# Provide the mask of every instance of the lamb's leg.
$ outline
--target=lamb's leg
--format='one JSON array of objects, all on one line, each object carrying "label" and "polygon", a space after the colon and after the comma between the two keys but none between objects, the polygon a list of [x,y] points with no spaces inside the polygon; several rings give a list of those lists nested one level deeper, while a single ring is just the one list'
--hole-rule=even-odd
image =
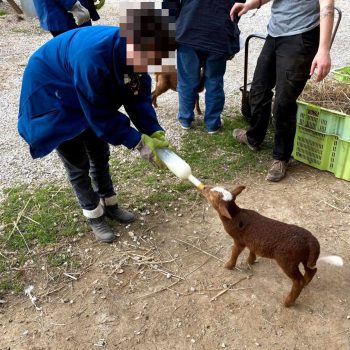
[{"label": "lamb's leg", "polygon": [[155,108],[157,108],[158,107],[157,102],[157,97],[159,96],[168,90],[168,86],[165,85],[167,84],[159,83],[156,86],[155,90],[152,93],[152,102]]},{"label": "lamb's leg", "polygon": [[304,264],[305,272],[304,276],[305,284],[306,285],[310,283],[310,282],[313,278],[317,271],[317,268],[312,269],[308,267],[305,265]]},{"label": "lamb's leg", "polygon": [[292,288],[290,292],[283,302],[286,307],[292,306],[300,294],[302,290],[305,285],[305,281],[304,278],[299,269],[298,264],[291,264],[291,262],[286,261],[288,262],[282,263],[278,262],[281,267],[288,277],[292,279],[293,283]]},{"label": "lamb's leg", "polygon": [[253,265],[255,263],[256,259],[256,255],[252,252],[250,251],[249,255],[247,259],[247,264],[249,265]]},{"label": "lamb's leg", "polygon": [[233,269],[236,265],[237,259],[240,253],[244,250],[245,246],[233,244],[232,249],[231,256],[224,266],[225,268],[229,269]]},{"label": "lamb's leg", "polygon": [[155,108],[156,108],[158,107],[157,102],[157,96],[158,96],[155,92],[154,90],[152,93],[152,103]]},{"label": "lamb's leg", "polygon": [[199,95],[197,95],[197,97],[195,107],[196,111],[198,115],[202,115],[202,113],[199,103]]}]

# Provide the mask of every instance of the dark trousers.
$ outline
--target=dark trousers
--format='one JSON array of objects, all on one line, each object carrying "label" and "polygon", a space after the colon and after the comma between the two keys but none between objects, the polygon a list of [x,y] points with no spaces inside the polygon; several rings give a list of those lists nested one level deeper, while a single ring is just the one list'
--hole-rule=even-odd
[{"label": "dark trousers", "polygon": [[108,143],[98,138],[91,129],[88,129],[76,137],[61,144],[57,149],[58,154],[64,164],[68,177],[82,209],[91,210],[95,209],[99,205],[100,198],[112,197],[115,193],[109,171],[109,159],[110,155]]},{"label": "dark trousers", "polygon": [[90,21],[87,22],[79,26],[75,26],[71,28],[66,30],[54,31],[50,31],[50,33],[51,33],[53,37],[55,37],[59,35],[68,31],[69,30],[76,29],[82,27],[88,26],[92,26],[92,22]]},{"label": "dark trousers", "polygon": [[50,31],[50,33],[51,33],[53,37],[55,37],[67,31]]},{"label": "dark trousers", "polygon": [[309,78],[309,73],[313,59],[317,52],[319,41],[319,27],[307,32],[296,35],[276,38],[268,36],[258,59],[250,92],[250,99],[252,118],[257,121],[247,132],[248,141],[253,145],[258,146],[263,142],[268,128],[271,111],[271,102],[273,95],[272,89],[275,88],[275,98],[273,106],[273,113],[275,121],[275,135],[273,153],[273,159],[279,160],[288,161],[292,153],[296,127],[297,99],[303,90],[306,83]]}]

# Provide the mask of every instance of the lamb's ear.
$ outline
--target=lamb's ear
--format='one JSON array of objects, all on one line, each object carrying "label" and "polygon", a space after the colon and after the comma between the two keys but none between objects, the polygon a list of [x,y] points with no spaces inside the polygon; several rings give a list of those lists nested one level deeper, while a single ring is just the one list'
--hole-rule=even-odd
[{"label": "lamb's ear", "polygon": [[244,186],[240,186],[236,187],[233,191],[232,189],[231,193],[233,196],[233,198],[237,198],[235,197],[240,194],[246,187]]},{"label": "lamb's ear", "polygon": [[226,204],[224,203],[220,203],[218,209],[219,214],[222,216],[227,218],[228,219],[232,219],[232,218],[229,212]]}]

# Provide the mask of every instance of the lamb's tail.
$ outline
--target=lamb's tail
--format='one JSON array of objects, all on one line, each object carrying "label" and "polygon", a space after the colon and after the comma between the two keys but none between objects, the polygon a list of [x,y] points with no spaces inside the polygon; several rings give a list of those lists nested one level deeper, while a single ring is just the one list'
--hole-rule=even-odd
[{"label": "lamb's tail", "polygon": [[343,259],[339,256],[333,255],[329,255],[331,256],[325,256],[318,258],[317,263],[315,264],[317,264],[321,261],[323,261],[330,264],[337,266],[343,266]]}]

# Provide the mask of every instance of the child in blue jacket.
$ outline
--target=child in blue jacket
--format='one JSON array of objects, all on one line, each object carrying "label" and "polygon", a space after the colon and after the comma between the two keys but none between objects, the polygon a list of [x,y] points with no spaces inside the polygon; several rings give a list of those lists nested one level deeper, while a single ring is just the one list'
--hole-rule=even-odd
[{"label": "child in blue jacket", "polygon": [[[164,132],[158,122],[156,114],[151,102],[151,77],[146,73],[149,65],[160,65],[162,57],[167,58],[170,51],[175,51],[175,34],[169,30],[169,19],[162,15],[161,9],[152,11],[148,9],[146,14],[134,9],[134,18],[129,14],[128,21],[134,21],[133,25],[124,24],[120,27],[94,26],[69,31],[54,38],[41,47],[32,55],[24,72],[20,101],[18,128],[20,134],[30,146],[30,151],[33,158],[43,157],[56,149],[67,171],[69,179],[85,215],[97,239],[104,242],[112,242],[116,236],[105,220],[105,216],[126,223],[134,220],[134,214],[118,207],[116,195],[109,172],[109,145],[123,145],[130,149],[138,149],[143,157],[158,165],[162,165],[156,153],[156,148],[169,146]],[[117,110],[123,105],[128,116]],[[125,37],[129,38],[127,51]]]},{"label": "child in blue jacket", "polygon": [[230,10],[236,1],[230,0],[182,0],[179,9],[176,24],[176,40],[178,44],[177,53],[177,66],[179,105],[178,119],[183,129],[189,129],[194,119],[194,110],[200,78],[200,68],[204,68],[205,102],[206,106],[204,120],[209,134],[217,133],[221,126],[221,121],[220,117],[224,106],[225,98],[223,86],[223,78],[226,68],[226,61],[239,51],[239,31],[237,23],[230,20]]}]

